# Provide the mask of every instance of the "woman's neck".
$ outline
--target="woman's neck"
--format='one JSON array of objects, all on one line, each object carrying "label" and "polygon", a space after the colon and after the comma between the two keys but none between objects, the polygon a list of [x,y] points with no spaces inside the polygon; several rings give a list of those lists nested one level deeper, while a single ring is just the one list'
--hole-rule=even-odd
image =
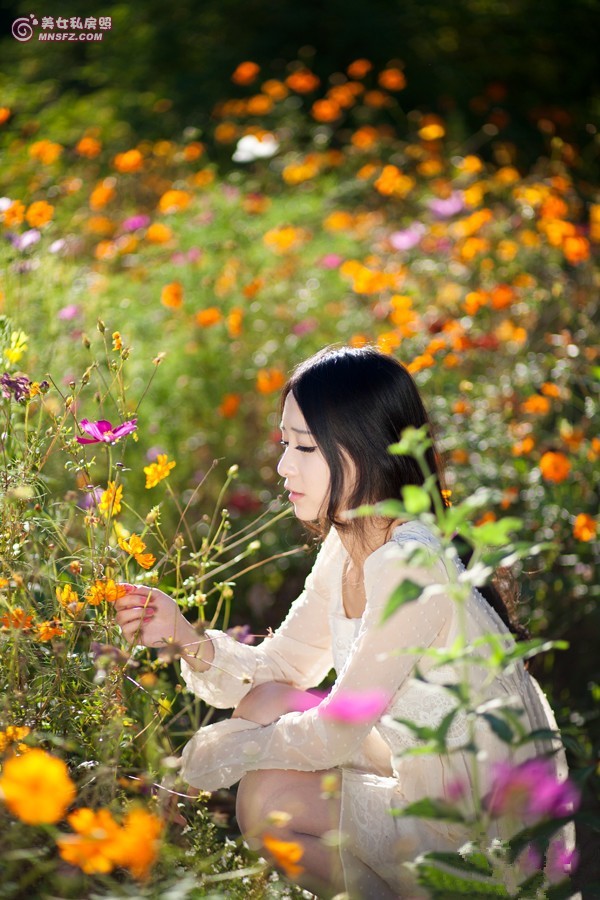
[{"label": "woman's neck", "polygon": [[394,528],[401,523],[401,519],[390,520],[370,518],[366,522],[364,532],[359,531],[338,529],[338,534],[351,562],[355,568],[362,568],[368,556],[390,540]]}]

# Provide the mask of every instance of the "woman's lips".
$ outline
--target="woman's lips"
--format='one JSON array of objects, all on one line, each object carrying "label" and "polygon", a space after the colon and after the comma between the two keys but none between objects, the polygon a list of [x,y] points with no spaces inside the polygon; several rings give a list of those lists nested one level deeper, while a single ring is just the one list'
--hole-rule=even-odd
[{"label": "woman's lips", "polygon": [[300,493],[292,491],[289,491],[289,498],[291,502],[295,502],[299,499],[303,497],[304,495]]}]

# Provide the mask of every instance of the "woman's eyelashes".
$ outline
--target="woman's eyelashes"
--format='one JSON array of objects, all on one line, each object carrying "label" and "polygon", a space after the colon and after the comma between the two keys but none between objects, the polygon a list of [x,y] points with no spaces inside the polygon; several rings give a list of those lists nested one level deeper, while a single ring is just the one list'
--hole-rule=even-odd
[{"label": "woman's eyelashes", "polygon": [[[297,446],[295,449],[305,453],[310,453],[315,451],[317,447],[313,447]],[[287,447],[288,446],[288,442],[281,440],[280,443],[283,447]]]}]

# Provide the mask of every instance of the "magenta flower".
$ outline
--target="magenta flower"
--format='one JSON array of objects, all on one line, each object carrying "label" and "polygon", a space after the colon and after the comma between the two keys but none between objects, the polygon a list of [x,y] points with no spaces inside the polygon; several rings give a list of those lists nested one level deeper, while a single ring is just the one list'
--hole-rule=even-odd
[{"label": "magenta flower", "polygon": [[493,785],[486,804],[491,815],[496,817],[506,814],[521,818],[529,825],[543,818],[556,818],[570,815],[578,807],[580,798],[578,790],[569,779],[562,781],[557,778],[551,762],[543,759],[533,759],[516,766],[506,762],[496,764],[493,768]]},{"label": "magenta flower", "polygon": [[579,853],[575,848],[568,850],[562,840],[552,842],[548,850],[546,870],[549,879],[551,883],[556,883],[561,881],[576,870],[579,860]]},{"label": "magenta flower", "polygon": [[91,422],[86,419],[82,419],[79,424],[82,430],[90,436],[89,438],[81,437],[76,438],[77,442],[81,444],[106,443],[114,443],[122,437],[135,431],[137,427],[137,419],[132,419],[117,426],[113,427],[109,421],[105,420],[99,420],[96,422]]},{"label": "magenta flower", "polygon": [[378,719],[389,704],[390,698],[388,694],[380,690],[367,690],[369,691],[344,692],[331,700],[323,704],[320,714],[325,718],[349,724],[360,724],[372,719]]},{"label": "magenta flower", "polygon": [[321,267],[327,269],[335,269],[339,267],[343,261],[343,257],[338,254],[333,253],[329,253],[322,257],[318,264]]},{"label": "magenta flower", "polygon": [[75,304],[69,304],[59,310],[58,315],[58,319],[65,321],[69,321],[75,318],[79,315],[80,311],[80,307]]},{"label": "magenta flower", "polygon": [[151,220],[149,216],[144,214],[140,214],[129,217],[121,223],[121,232],[131,232],[146,227],[150,224]]}]

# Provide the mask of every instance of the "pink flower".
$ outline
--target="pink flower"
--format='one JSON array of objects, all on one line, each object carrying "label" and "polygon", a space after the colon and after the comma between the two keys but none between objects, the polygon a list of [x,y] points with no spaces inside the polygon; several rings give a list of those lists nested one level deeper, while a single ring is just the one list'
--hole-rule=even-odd
[{"label": "pink flower", "polygon": [[319,262],[319,266],[326,269],[335,269],[339,267],[343,261],[343,257],[338,254],[330,253],[323,256]]},{"label": "pink flower", "polygon": [[462,191],[455,191],[447,198],[435,198],[428,201],[428,205],[431,212],[438,218],[449,218],[463,211],[465,207]]},{"label": "pink flower", "polygon": [[448,802],[455,803],[465,797],[467,792],[467,785],[461,779],[457,778],[449,782],[446,786],[445,796]]},{"label": "pink flower", "polygon": [[410,250],[418,244],[426,231],[425,226],[421,223],[417,222],[413,222],[408,228],[396,231],[390,234],[389,239],[390,244],[395,250],[402,251]]},{"label": "pink flower", "polygon": [[79,424],[82,430],[91,436],[89,438],[79,437],[75,438],[79,444],[90,444],[102,442],[107,443],[114,443],[122,437],[135,431],[137,427],[137,419],[133,419],[114,427],[106,420],[99,420],[96,422],[91,422],[86,419],[82,419]]},{"label": "pink flower", "polygon": [[549,848],[547,858],[546,872],[551,883],[559,882],[572,873],[577,867],[579,860],[579,853],[575,848],[568,850],[565,846],[563,841],[559,840],[552,843]]},{"label": "pink flower", "polygon": [[69,304],[59,310],[58,314],[58,318],[62,320],[68,321],[73,319],[79,315],[80,311],[80,307],[75,304]]},{"label": "pink flower", "polygon": [[493,768],[493,782],[491,791],[486,801],[487,807],[492,816],[500,816],[506,814],[522,819],[529,825],[543,818],[557,818],[570,815],[578,806],[580,798],[577,788],[567,779],[562,781],[557,778],[551,762],[544,759],[533,759],[516,766],[506,762],[496,764]]},{"label": "pink flower", "polygon": [[380,690],[367,690],[369,691],[345,692],[324,703],[320,712],[323,717],[339,722],[350,724],[358,724],[379,718],[389,704],[390,698],[388,694]]}]

